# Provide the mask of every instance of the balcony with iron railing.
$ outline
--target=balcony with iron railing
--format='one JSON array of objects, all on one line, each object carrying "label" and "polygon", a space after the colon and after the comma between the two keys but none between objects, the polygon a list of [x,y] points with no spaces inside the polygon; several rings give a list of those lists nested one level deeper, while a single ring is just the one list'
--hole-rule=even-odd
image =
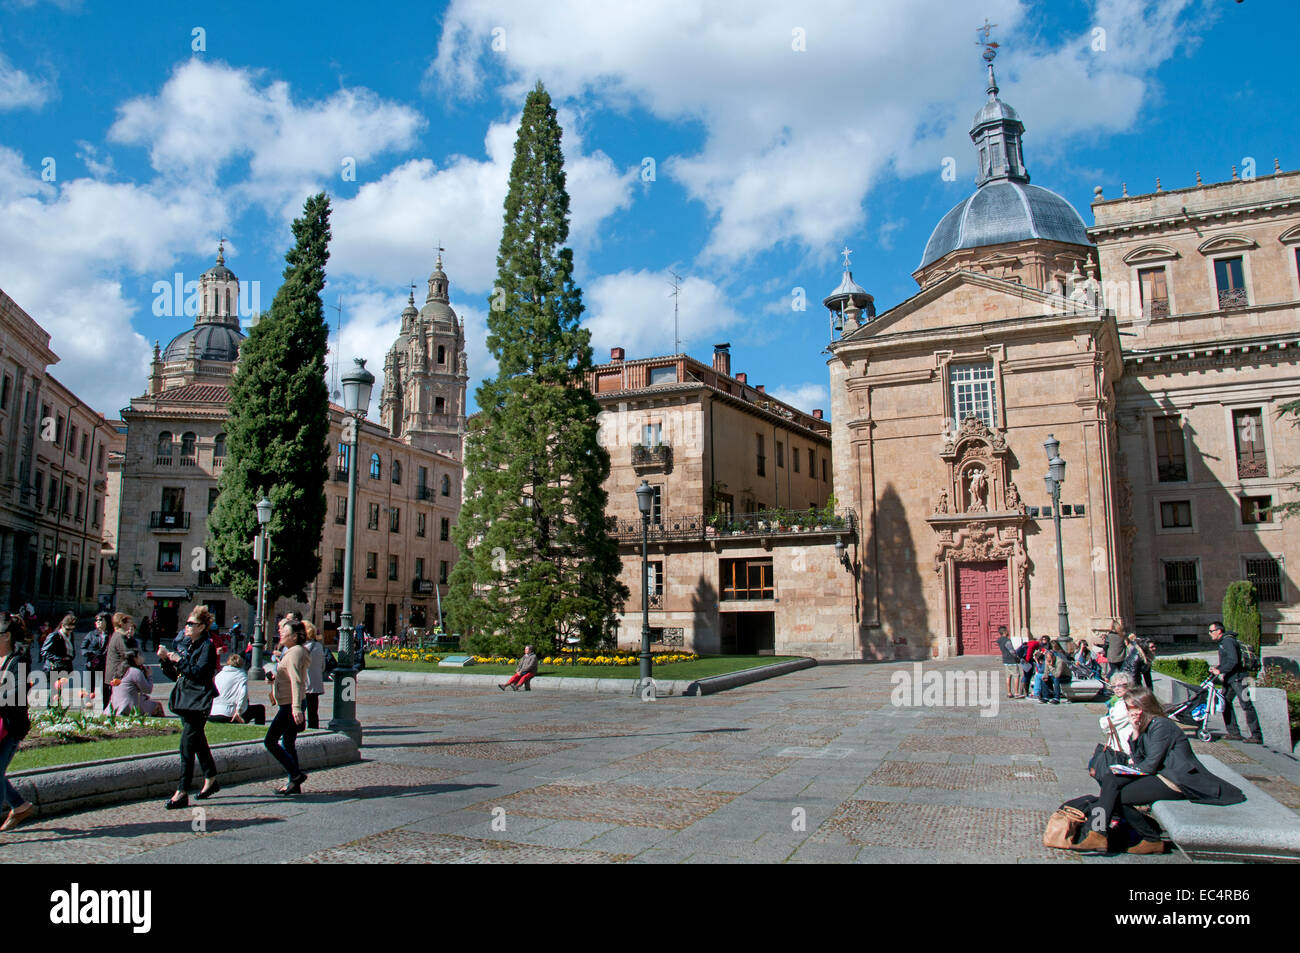
[{"label": "balcony with iron railing", "polygon": [[215,579],[215,573],[211,570],[201,570],[198,574],[198,578],[197,587],[201,589],[215,589],[224,588]]},{"label": "balcony with iron railing", "polygon": [[333,472],[333,479],[337,482],[348,482],[348,469],[345,467],[341,468],[336,466]]},{"label": "balcony with iron railing", "polygon": [[435,492],[432,486],[421,485],[416,485],[416,499],[419,501],[431,501],[435,499]]},{"label": "balcony with iron railing", "polygon": [[1224,309],[1231,308],[1240,308],[1250,306],[1246,288],[1229,288],[1218,290],[1218,299],[1219,307]]},{"label": "balcony with iron railing", "polygon": [[1237,465],[1237,473],[1238,479],[1254,479],[1265,478],[1269,477],[1267,462],[1261,455],[1249,456],[1243,455],[1238,458]]},{"label": "balcony with iron railing", "polygon": [[1158,463],[1158,482],[1181,482],[1187,480],[1187,470],[1186,463],[1181,461],[1170,463]]},{"label": "balcony with iron railing", "polygon": [[344,574],[343,570],[336,570],[331,572],[330,577],[330,588],[335,589],[339,589],[343,588]]},{"label": "balcony with iron railing", "polygon": [[[744,514],[689,515],[685,516],[663,515],[652,519],[648,527],[648,539],[653,542],[701,541],[709,539],[789,537],[850,534],[856,531],[856,514],[848,508],[836,511],[826,509],[796,510],[770,510]],[[608,532],[620,542],[633,543],[642,539],[642,520],[622,520],[612,516],[608,521]]]},{"label": "balcony with iron railing", "polygon": [[151,529],[164,531],[171,530],[188,530],[190,526],[190,514],[186,512],[176,512],[154,511],[150,515],[150,520],[149,524]]},{"label": "balcony with iron railing", "polygon": [[165,466],[170,467],[173,463],[173,457],[170,455],[158,455],[155,459],[155,465],[160,467]]},{"label": "balcony with iron railing", "polygon": [[648,608],[652,610],[661,610],[663,607],[663,594],[660,592],[657,592],[649,594]]},{"label": "balcony with iron railing", "polygon": [[669,469],[672,463],[672,449],[670,445],[660,443],[653,445],[635,445],[631,447],[631,462],[634,469],[641,470],[660,468]]},{"label": "balcony with iron railing", "polygon": [[1155,299],[1144,304],[1144,316],[1149,319],[1169,318],[1170,314],[1169,299]]}]

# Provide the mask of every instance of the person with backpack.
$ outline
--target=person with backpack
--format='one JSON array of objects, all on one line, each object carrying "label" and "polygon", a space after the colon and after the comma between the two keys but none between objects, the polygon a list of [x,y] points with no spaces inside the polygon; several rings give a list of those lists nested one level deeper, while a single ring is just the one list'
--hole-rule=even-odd
[{"label": "person with backpack", "polygon": [[[30,729],[29,713],[21,697],[22,688],[17,681],[26,677],[22,658],[15,649],[14,633],[17,627],[8,613],[0,612],[0,805],[7,804],[10,811],[0,826],[0,832],[7,832],[16,827],[33,812],[35,806],[23,798],[6,778],[6,771],[20,744]],[[12,700],[14,704],[5,704]]]},{"label": "person with backpack", "polygon": [[[1223,715],[1227,739],[1250,744],[1263,744],[1257,713],[1245,685],[1246,677],[1259,668],[1253,652],[1239,642],[1234,633],[1228,633],[1220,621],[1211,624],[1209,634],[1218,646],[1218,665],[1210,668],[1211,672],[1220,677],[1223,684],[1224,708]],[[1239,699],[1245,714],[1249,736],[1243,739],[1237,726],[1233,703],[1234,698]]]},{"label": "person with backpack", "polygon": [[1145,641],[1140,639],[1135,633],[1131,633],[1127,636],[1126,643],[1128,647],[1125,659],[1121,667],[1121,671],[1130,675],[1134,686],[1144,686],[1146,680],[1150,675],[1152,657]]}]

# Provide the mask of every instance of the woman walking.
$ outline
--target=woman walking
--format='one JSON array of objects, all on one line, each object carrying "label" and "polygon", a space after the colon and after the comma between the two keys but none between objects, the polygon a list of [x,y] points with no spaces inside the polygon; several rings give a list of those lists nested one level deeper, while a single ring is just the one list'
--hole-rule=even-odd
[{"label": "woman walking", "polygon": [[7,804],[10,811],[0,827],[0,832],[8,832],[20,824],[34,811],[34,805],[24,800],[6,778],[6,771],[20,744],[30,729],[28,712],[21,695],[27,686],[18,684],[25,676],[22,657],[15,651],[13,625],[8,613],[0,613],[0,806]]},{"label": "woman walking", "polygon": [[205,725],[212,702],[217,694],[214,682],[217,660],[209,635],[212,616],[206,606],[196,606],[187,618],[184,630],[191,642],[184,656],[160,646],[158,652],[163,673],[176,680],[169,702],[172,711],[180,717],[183,723],[180,742],[182,769],[180,784],[174,796],[165,803],[168,810],[188,807],[188,793],[192,782],[194,763],[196,756],[204,773],[205,783],[197,798],[206,799],[221,789],[216,779],[216,768],[205,734]]},{"label": "woman walking", "polygon": [[318,631],[312,623],[304,620],[303,624],[305,629],[307,641],[305,645],[308,652],[308,664],[305,702],[306,728],[311,729],[319,729],[319,701],[324,692],[325,656],[325,649],[320,639]]},{"label": "woman walking", "polygon": [[301,793],[301,786],[308,776],[301,771],[296,755],[296,738],[306,721],[304,710],[309,663],[308,650],[304,647],[306,632],[304,622],[286,617],[279,625],[279,647],[282,653],[276,669],[272,692],[278,710],[268,730],[264,743],[267,749],[286,769],[289,780],[285,787],[278,789],[276,793],[287,796]]}]

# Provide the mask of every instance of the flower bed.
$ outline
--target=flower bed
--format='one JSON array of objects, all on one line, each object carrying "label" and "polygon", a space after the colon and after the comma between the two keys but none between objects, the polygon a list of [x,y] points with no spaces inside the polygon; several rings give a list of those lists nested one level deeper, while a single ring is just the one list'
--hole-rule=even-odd
[{"label": "flower bed", "polygon": [[[601,666],[618,667],[638,664],[639,656],[631,653],[610,653],[591,656],[544,656],[539,659],[541,664],[556,666]],[[436,665],[449,655],[413,649],[389,648],[369,653],[368,658],[409,662],[421,662]],[[652,660],[656,665],[698,660],[698,656],[693,653],[652,653]],[[474,655],[473,660],[476,664],[517,665],[518,657]]]},{"label": "flower bed", "polygon": [[31,730],[20,747],[31,748],[83,742],[108,738],[140,737],[179,733],[180,720],[155,717],[146,717],[137,712],[126,715],[98,714],[88,710],[76,710],[57,707],[35,711],[32,720]]}]

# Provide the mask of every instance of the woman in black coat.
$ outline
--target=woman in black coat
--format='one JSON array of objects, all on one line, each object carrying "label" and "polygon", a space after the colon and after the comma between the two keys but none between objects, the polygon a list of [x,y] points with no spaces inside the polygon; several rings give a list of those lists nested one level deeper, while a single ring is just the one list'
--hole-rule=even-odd
[{"label": "woman in black coat", "polygon": [[6,832],[18,826],[34,809],[34,805],[23,798],[5,777],[6,771],[20,744],[31,728],[24,695],[26,687],[20,683],[26,676],[24,659],[16,650],[14,634],[20,630],[19,625],[8,613],[0,612],[0,722],[4,729],[0,744],[0,804],[8,803],[9,812],[0,826],[0,831]]},{"label": "woman in black coat", "polygon": [[182,774],[179,786],[174,796],[165,803],[167,809],[186,808],[196,756],[204,773],[205,783],[197,798],[204,799],[219,791],[215,763],[205,736],[205,724],[213,701],[217,696],[215,681],[217,654],[208,634],[212,618],[207,606],[196,606],[187,617],[185,631],[189,638],[188,650],[182,655],[159,646],[158,655],[163,673],[176,681],[169,703],[172,710],[183,722],[180,743]]},{"label": "woman in black coat", "polygon": [[[1133,688],[1125,700],[1137,734],[1132,746],[1131,766],[1141,775],[1118,776],[1106,771],[1098,780],[1101,786],[1099,809],[1104,815],[1106,832],[1114,825],[1117,811],[1141,839],[1129,852],[1139,854],[1164,853],[1164,845],[1159,827],[1151,817],[1136,808],[1159,800],[1182,799],[1213,805],[1230,805],[1245,802],[1245,795],[1233,785],[1209,772],[1197,759],[1181,726],[1167,717],[1153,694],[1142,688]],[[1081,850],[1107,850],[1108,835],[1092,829],[1076,847]]]}]

